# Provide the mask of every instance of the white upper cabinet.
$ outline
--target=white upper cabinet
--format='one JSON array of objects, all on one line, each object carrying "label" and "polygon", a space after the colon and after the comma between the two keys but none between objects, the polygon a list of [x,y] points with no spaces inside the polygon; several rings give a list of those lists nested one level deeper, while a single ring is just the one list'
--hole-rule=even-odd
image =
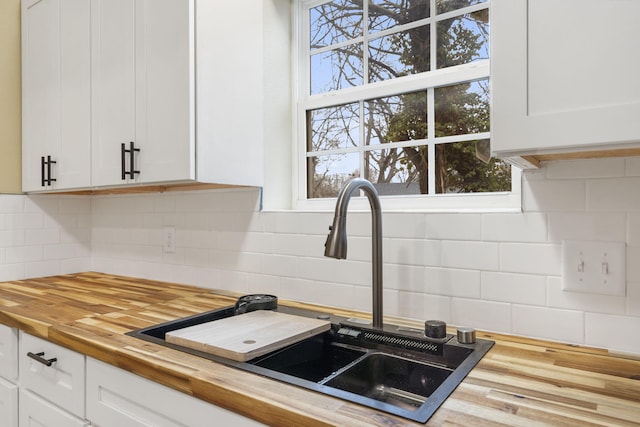
[{"label": "white upper cabinet", "polygon": [[141,183],[190,180],[195,180],[194,111],[194,55],[193,0],[91,0],[92,54],[92,120],[93,142],[92,186],[100,186],[131,182]]},{"label": "white upper cabinet", "polygon": [[[288,0],[250,0],[221,2],[206,0],[24,0],[23,12],[24,40],[24,191],[40,191],[79,188],[104,188],[123,185],[187,183],[197,182],[230,185],[262,186],[264,181],[264,140],[287,144],[290,133],[290,112],[290,54],[282,55],[290,50],[290,5]],[[55,180],[51,186],[41,186],[41,157],[46,173],[50,165]],[[83,179],[70,181],[71,172]]]},{"label": "white upper cabinet", "polygon": [[84,187],[90,184],[90,22],[89,2],[85,0],[25,0],[22,4],[22,34],[23,142],[23,191],[31,191]]},{"label": "white upper cabinet", "polygon": [[533,154],[560,153],[640,147],[640,33],[637,29],[637,20],[640,15],[640,0],[492,0],[491,8],[492,148],[495,155],[506,157]]}]

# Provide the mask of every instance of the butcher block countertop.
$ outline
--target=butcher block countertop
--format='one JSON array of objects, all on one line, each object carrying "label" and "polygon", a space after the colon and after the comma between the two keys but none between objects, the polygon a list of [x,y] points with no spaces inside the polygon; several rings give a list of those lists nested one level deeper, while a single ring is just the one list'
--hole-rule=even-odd
[{"label": "butcher block countertop", "polygon": [[[359,405],[266,378],[125,335],[128,331],[234,304],[237,295],[224,291],[217,291],[176,284],[90,272],[85,273],[0,283],[0,323],[19,329],[267,424],[279,426],[395,426],[419,424]],[[436,426],[533,426],[538,425],[595,426],[640,426],[640,360],[610,354],[604,350],[494,334],[478,333],[478,337],[496,340],[496,344],[426,424]],[[333,309],[334,314],[346,316],[359,314]],[[313,308],[312,306],[280,301],[280,304]],[[399,319],[388,319],[387,323],[399,323]],[[323,306],[322,311],[333,311]]]}]

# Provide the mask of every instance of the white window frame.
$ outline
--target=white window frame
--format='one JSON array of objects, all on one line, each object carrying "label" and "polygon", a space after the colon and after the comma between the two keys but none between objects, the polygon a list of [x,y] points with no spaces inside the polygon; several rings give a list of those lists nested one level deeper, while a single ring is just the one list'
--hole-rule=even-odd
[{"label": "white window frame", "polygon": [[[293,16],[294,24],[293,49],[296,58],[293,62],[293,74],[295,81],[293,92],[295,109],[293,125],[293,169],[294,173],[293,186],[293,209],[317,211],[334,210],[336,198],[307,199],[306,181],[307,171],[306,128],[307,110],[356,102],[363,99],[371,99],[418,91],[429,91],[428,100],[432,101],[434,88],[458,84],[463,82],[490,78],[490,60],[483,60],[463,65],[438,69],[432,66],[433,71],[314,95],[309,95],[310,73],[308,57],[309,35],[308,26],[306,22],[307,10],[327,1],[325,0],[294,0],[293,5]],[[447,212],[504,212],[521,211],[521,170],[512,165],[511,176],[511,191],[499,193],[430,194],[389,196],[381,196],[382,209],[388,211]],[[427,146],[430,160],[435,157],[435,143],[457,142],[490,138],[490,131],[472,135],[435,138],[432,133],[428,138]],[[390,148],[416,145],[415,141],[384,144]],[[356,209],[364,209],[368,207],[366,199],[361,200],[355,199],[352,202]],[[465,8],[464,12],[470,12],[487,7],[486,3]],[[438,15],[438,20],[460,15],[459,11]],[[345,151],[361,152],[363,148],[353,148]],[[431,10],[435,10],[436,0],[431,0]],[[432,48],[435,49],[436,39],[431,37]],[[431,122],[428,127],[430,133],[433,132],[434,126]],[[435,26],[431,25],[432,31],[435,33]],[[428,108],[433,109],[432,102]]]}]

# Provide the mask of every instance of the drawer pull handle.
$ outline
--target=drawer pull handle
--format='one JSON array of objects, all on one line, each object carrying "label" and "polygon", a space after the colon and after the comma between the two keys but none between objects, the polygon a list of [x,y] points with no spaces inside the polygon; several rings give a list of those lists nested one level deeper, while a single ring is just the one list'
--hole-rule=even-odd
[{"label": "drawer pull handle", "polygon": [[53,363],[57,361],[57,358],[46,359],[43,357],[45,353],[43,352],[35,353],[29,352],[28,351],[27,356],[47,366],[51,366]]}]

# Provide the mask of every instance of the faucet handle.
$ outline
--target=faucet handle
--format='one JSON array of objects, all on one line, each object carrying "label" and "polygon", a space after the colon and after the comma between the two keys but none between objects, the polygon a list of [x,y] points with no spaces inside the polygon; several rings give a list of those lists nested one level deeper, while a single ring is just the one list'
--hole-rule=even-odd
[{"label": "faucet handle", "polygon": [[426,320],[425,323],[425,336],[431,338],[440,339],[446,337],[446,324],[444,321],[436,320]]}]

